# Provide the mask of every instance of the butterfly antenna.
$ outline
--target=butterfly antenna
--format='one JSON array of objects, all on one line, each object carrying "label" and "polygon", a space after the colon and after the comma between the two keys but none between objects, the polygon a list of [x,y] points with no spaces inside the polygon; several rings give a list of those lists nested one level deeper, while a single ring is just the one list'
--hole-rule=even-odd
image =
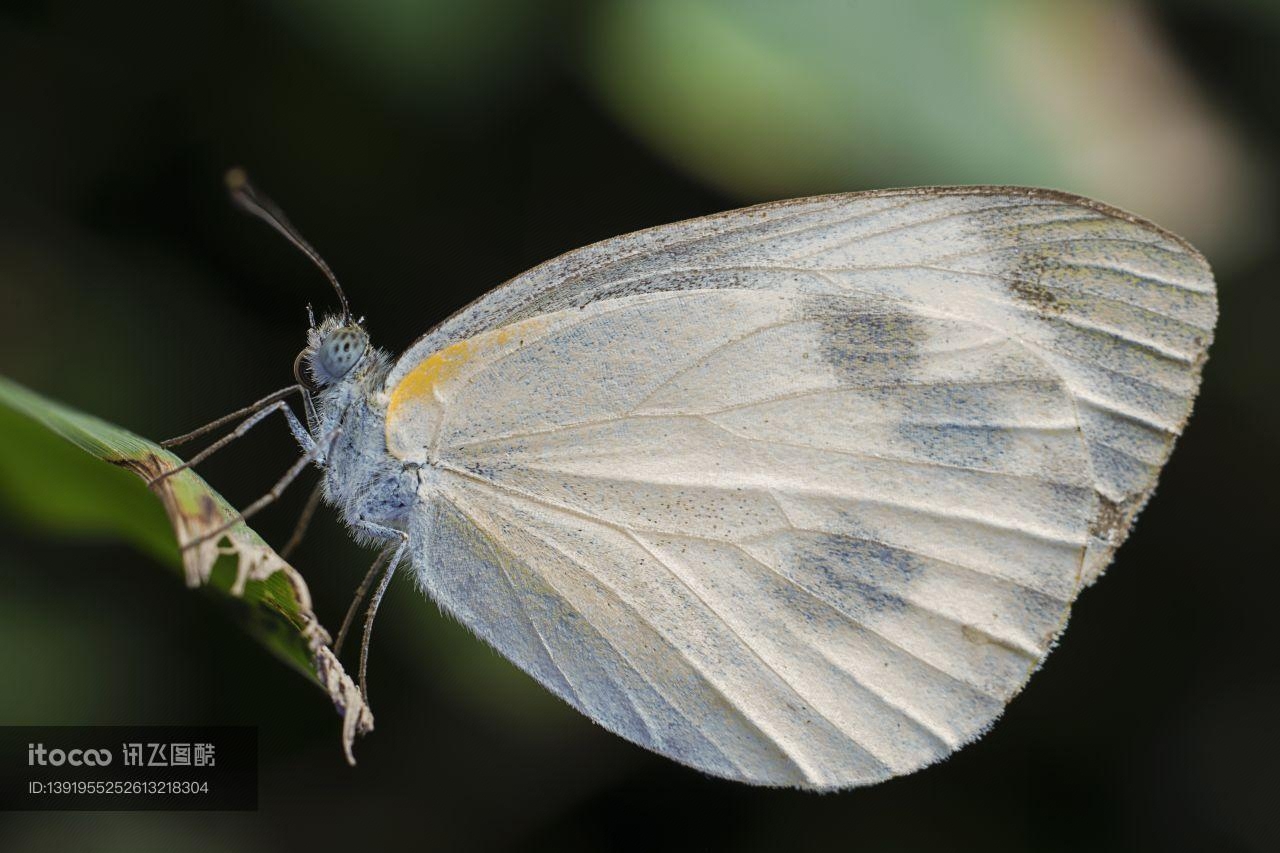
[{"label": "butterfly antenna", "polygon": [[245,171],[240,168],[233,168],[227,172],[225,180],[233,202],[242,209],[269,224],[287,239],[316,265],[333,286],[342,307],[342,321],[344,325],[350,323],[351,313],[347,299],[334,273],[317,251],[302,237],[276,204],[260,192],[251,184]]}]

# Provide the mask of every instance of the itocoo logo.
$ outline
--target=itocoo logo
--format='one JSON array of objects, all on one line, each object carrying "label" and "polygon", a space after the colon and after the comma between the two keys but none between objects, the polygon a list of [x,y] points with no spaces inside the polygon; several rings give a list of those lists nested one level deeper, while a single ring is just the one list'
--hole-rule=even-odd
[{"label": "itocoo logo", "polygon": [[106,766],[112,762],[112,753],[106,749],[73,749],[65,751],[61,749],[48,749],[41,743],[32,744],[28,743],[28,766]]}]

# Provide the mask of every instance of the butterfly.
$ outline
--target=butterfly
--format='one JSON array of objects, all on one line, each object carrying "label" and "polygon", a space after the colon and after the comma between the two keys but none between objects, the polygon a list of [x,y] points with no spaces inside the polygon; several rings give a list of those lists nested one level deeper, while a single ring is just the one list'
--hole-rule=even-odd
[{"label": "butterfly", "polygon": [[[381,548],[340,632],[339,645],[371,588],[359,673],[363,690],[374,613],[395,570],[404,565],[428,597],[565,702],[625,739],[712,775],[760,785],[839,789],[875,783],[937,762],[986,732],[1043,661],[1065,627],[1073,599],[1104,571],[1149,497],[1190,412],[1217,317],[1215,285],[1206,259],[1180,237],[1100,202],[1051,190],[992,186],[896,189],[780,201],[645,230],[569,252],[505,283],[437,325],[395,360],[374,345],[326,263],[238,169],[229,175],[233,198],[302,249],[331,280],[342,310],[311,325],[291,386],[210,426],[246,415],[235,435],[279,410],[303,449],[302,459],[245,517],[267,504],[310,462],[323,468],[322,491],[360,542]],[[284,401],[295,392],[303,399],[304,421]]]}]

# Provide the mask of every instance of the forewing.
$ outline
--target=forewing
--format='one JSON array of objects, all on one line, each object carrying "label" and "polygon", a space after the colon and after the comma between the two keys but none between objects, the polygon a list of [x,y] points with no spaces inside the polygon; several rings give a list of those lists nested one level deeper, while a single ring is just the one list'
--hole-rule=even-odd
[{"label": "forewing", "polygon": [[1090,200],[1049,191],[1007,187],[905,189],[813,198],[766,205],[641,231],[571,252],[522,275],[463,310],[419,341],[399,363],[387,386],[392,389],[415,367],[446,346],[516,321],[625,295],[734,287],[784,293],[874,296],[913,316],[916,312],[968,321],[1015,340],[1044,361],[1067,388],[1085,435],[1094,487],[1100,495],[1085,573],[1086,582],[1101,573],[1155,486],[1158,475],[1188,417],[1216,318],[1214,283],[1204,258],[1179,238],[1133,216]]},{"label": "forewing", "polygon": [[515,321],[447,346],[405,373],[391,392],[387,435],[392,454],[424,466],[423,512],[414,518],[415,566],[424,588],[447,609],[558,695],[623,737],[711,773],[759,783],[830,787],[864,784],[904,773],[947,755],[990,725],[1051,647],[1076,592],[1097,500],[1075,400],[1060,375],[1038,352],[1002,330],[872,297],[774,290],[706,289],[621,296]]}]

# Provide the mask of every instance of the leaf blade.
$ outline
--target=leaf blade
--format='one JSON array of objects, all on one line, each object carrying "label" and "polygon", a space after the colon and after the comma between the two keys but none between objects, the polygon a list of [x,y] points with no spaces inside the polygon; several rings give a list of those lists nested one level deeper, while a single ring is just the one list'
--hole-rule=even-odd
[{"label": "leaf blade", "polygon": [[[372,730],[373,716],[356,686],[328,647],[330,636],[315,617],[306,581],[246,524],[240,522],[215,539],[190,545],[236,516],[236,510],[193,471],[187,468],[149,487],[140,485],[182,464],[175,454],[129,431],[46,398],[6,378],[0,376],[0,428],[8,439],[0,444],[0,505],[48,529],[66,533],[119,536],[165,564],[181,570],[188,585],[234,607],[238,621],[271,653],[326,691],[343,717],[343,749],[351,763],[354,737]],[[94,465],[89,457],[108,463],[113,467]],[[157,512],[156,497],[165,512]]]}]

